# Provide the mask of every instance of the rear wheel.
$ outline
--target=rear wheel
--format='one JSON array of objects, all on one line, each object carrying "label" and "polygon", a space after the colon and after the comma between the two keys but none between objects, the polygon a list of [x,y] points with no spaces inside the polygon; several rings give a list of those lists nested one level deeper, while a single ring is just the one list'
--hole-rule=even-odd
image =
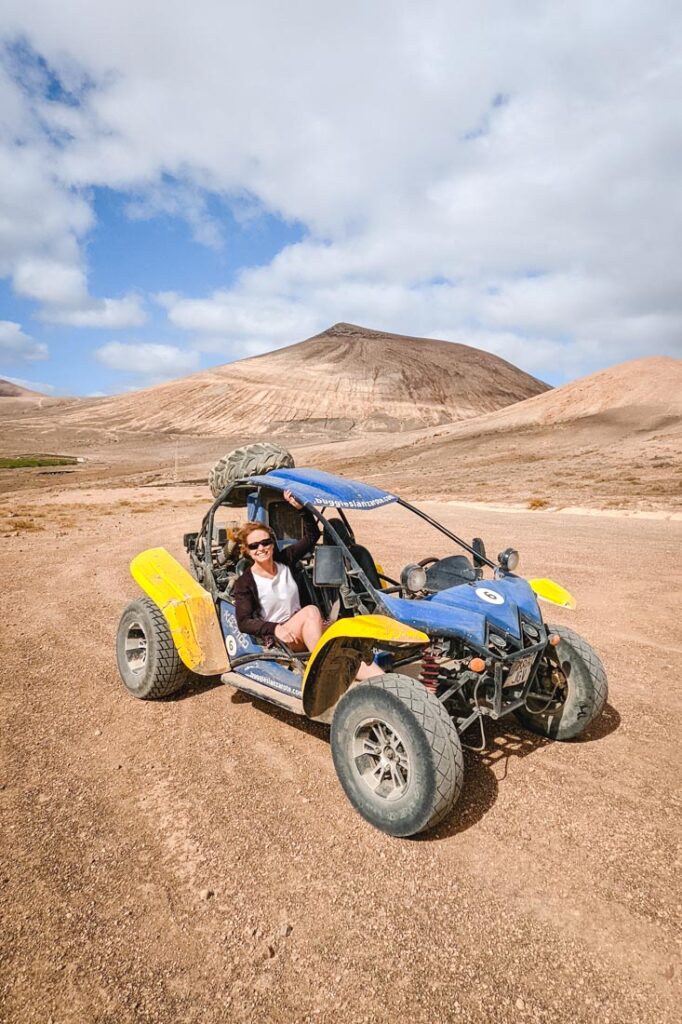
[{"label": "rear wheel", "polygon": [[560,740],[572,739],[580,735],[601,713],[608,697],[608,684],[603,664],[591,645],[578,634],[564,626],[549,625],[548,630],[559,635],[561,639],[556,649],[557,662],[545,661],[541,666],[527,698],[525,707],[517,710],[515,714],[525,727],[536,733]]},{"label": "rear wheel", "polygon": [[398,674],[388,674],[354,686],[339,700],[331,725],[331,746],[335,769],[345,793],[356,810],[375,827],[394,836],[409,836],[433,827],[445,818],[459,798],[463,781],[463,754],[457,731],[440,701],[415,680]]},{"label": "rear wheel", "polygon": [[149,598],[143,598],[128,605],[121,618],[118,629],[116,647],[118,669],[123,683],[128,692],[140,699],[150,700],[165,697],[177,692],[185,685],[191,673],[180,659],[168,625],[159,608]]}]

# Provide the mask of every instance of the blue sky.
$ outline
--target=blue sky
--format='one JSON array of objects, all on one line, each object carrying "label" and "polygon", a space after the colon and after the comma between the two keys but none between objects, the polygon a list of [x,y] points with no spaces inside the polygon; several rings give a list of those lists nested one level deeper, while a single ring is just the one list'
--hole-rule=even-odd
[{"label": "blue sky", "polygon": [[[132,328],[103,332],[101,328],[77,328],[42,322],[38,304],[15,294],[8,278],[0,281],[0,319],[18,322],[35,340],[47,344],[49,357],[32,363],[29,377],[16,377],[16,362],[0,362],[0,376],[23,380],[56,394],[108,394],[131,386],[142,386],[152,374],[143,374],[141,379],[124,369],[116,369],[99,362],[96,352],[111,339],[128,344],[164,344],[186,349],[185,332],[169,323],[162,307],[153,299],[159,292],[178,291],[191,298],[233,284],[241,268],[267,265],[280,250],[304,237],[301,225],[289,224],[274,215],[260,212],[244,222],[235,217],[228,203],[212,202],[210,213],[225,235],[219,248],[197,243],[185,218],[162,213],[143,219],[130,212],[131,196],[106,188],[96,188],[90,193],[95,224],[84,245],[90,291],[94,296],[126,294],[134,288],[144,305],[146,322]],[[196,370],[228,361],[211,353],[197,353]]]},{"label": "blue sky", "polygon": [[613,11],[582,0],[573,5],[486,2],[470,9],[437,0],[416,7],[352,0],[341,6],[303,0],[285,8],[271,0],[248,6],[197,0],[190,19],[182,5],[165,7],[162,22],[153,8],[120,1],[4,2],[0,24],[0,374],[61,394],[115,393],[290,344],[342,320],[401,333],[449,339],[492,351],[553,384],[626,359],[682,352],[679,173],[682,13],[657,0],[645,6],[626,0]]}]

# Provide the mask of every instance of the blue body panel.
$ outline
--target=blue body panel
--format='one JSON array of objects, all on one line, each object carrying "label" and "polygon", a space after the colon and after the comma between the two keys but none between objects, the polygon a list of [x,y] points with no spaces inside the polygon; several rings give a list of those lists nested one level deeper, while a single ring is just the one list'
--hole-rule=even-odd
[{"label": "blue body panel", "polygon": [[317,506],[357,509],[373,509],[398,501],[396,496],[373,486],[317,470],[300,468],[274,470],[264,475],[249,478],[249,482],[283,491],[289,488],[299,501]]},{"label": "blue body panel", "polygon": [[387,595],[382,598],[391,614],[401,622],[430,633],[461,637],[483,646],[486,640],[486,622],[520,639],[519,612],[540,626],[542,619],[535,595],[526,580],[510,575],[499,579],[460,585],[422,599],[411,600]]},{"label": "blue body panel", "polygon": [[457,612],[445,602],[435,602],[430,598],[413,600],[387,595],[382,598],[391,615],[402,623],[432,634],[461,637],[468,639],[480,645],[485,642],[485,614],[477,614],[465,611]]},{"label": "blue body panel", "polygon": [[275,690],[291,696],[300,697],[302,689],[302,674],[291,670],[279,662],[264,660],[242,666],[234,670],[238,674],[270,687]]},{"label": "blue body panel", "polygon": [[[300,697],[302,684],[302,674],[289,669],[278,661],[261,660],[238,667],[233,670],[247,679],[251,678],[260,683],[286,694]],[[266,649],[254,642],[249,635],[240,631],[237,625],[234,605],[224,600],[220,600],[220,624],[230,659],[248,654],[267,653]]]},{"label": "blue body panel", "polygon": [[258,492],[254,491],[247,496],[247,520],[251,522],[260,522],[265,523],[267,519],[266,510],[258,501]]}]

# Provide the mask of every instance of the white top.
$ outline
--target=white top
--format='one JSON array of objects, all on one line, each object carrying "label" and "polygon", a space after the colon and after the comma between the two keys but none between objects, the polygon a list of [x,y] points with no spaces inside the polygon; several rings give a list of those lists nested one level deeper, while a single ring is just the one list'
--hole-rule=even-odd
[{"label": "white top", "polygon": [[293,616],[301,607],[298,587],[288,567],[277,563],[277,571],[274,577],[264,577],[253,571],[253,577],[256,583],[264,620],[280,624],[285,622]]}]

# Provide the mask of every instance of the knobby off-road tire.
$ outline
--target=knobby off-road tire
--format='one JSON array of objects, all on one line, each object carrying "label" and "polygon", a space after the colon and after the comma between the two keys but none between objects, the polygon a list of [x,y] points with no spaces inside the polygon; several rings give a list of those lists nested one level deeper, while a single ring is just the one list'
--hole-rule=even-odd
[{"label": "knobby off-road tire", "polygon": [[188,680],[191,674],[180,658],[167,623],[158,607],[149,598],[142,598],[128,605],[121,618],[118,629],[116,647],[118,668],[123,683],[128,692],[139,699],[150,700],[162,698],[178,692]]},{"label": "knobby off-road tire", "polygon": [[464,769],[461,744],[455,727],[440,701],[417,681],[399,674],[388,674],[352,686],[338,702],[331,725],[331,751],[338,778],[350,802],[363,817],[378,829],[393,836],[406,837],[434,827],[448,815],[461,793]]},{"label": "knobby off-road tire", "polygon": [[587,641],[574,631],[562,625],[548,625],[549,633],[557,633],[562,638],[556,650],[568,681],[566,700],[558,706],[554,701],[546,711],[534,715],[528,708],[541,710],[543,703],[542,696],[529,697],[526,708],[518,709],[515,713],[520,722],[531,731],[559,740],[568,740],[577,737],[602,713],[608,694],[608,684],[604,667],[598,655]]},{"label": "knobby off-road tire", "polygon": [[245,477],[263,474],[279,468],[294,468],[294,458],[288,450],[273,442],[257,442],[234,450],[217,461],[209,473],[208,482],[213,496],[217,497],[228,484]]}]

